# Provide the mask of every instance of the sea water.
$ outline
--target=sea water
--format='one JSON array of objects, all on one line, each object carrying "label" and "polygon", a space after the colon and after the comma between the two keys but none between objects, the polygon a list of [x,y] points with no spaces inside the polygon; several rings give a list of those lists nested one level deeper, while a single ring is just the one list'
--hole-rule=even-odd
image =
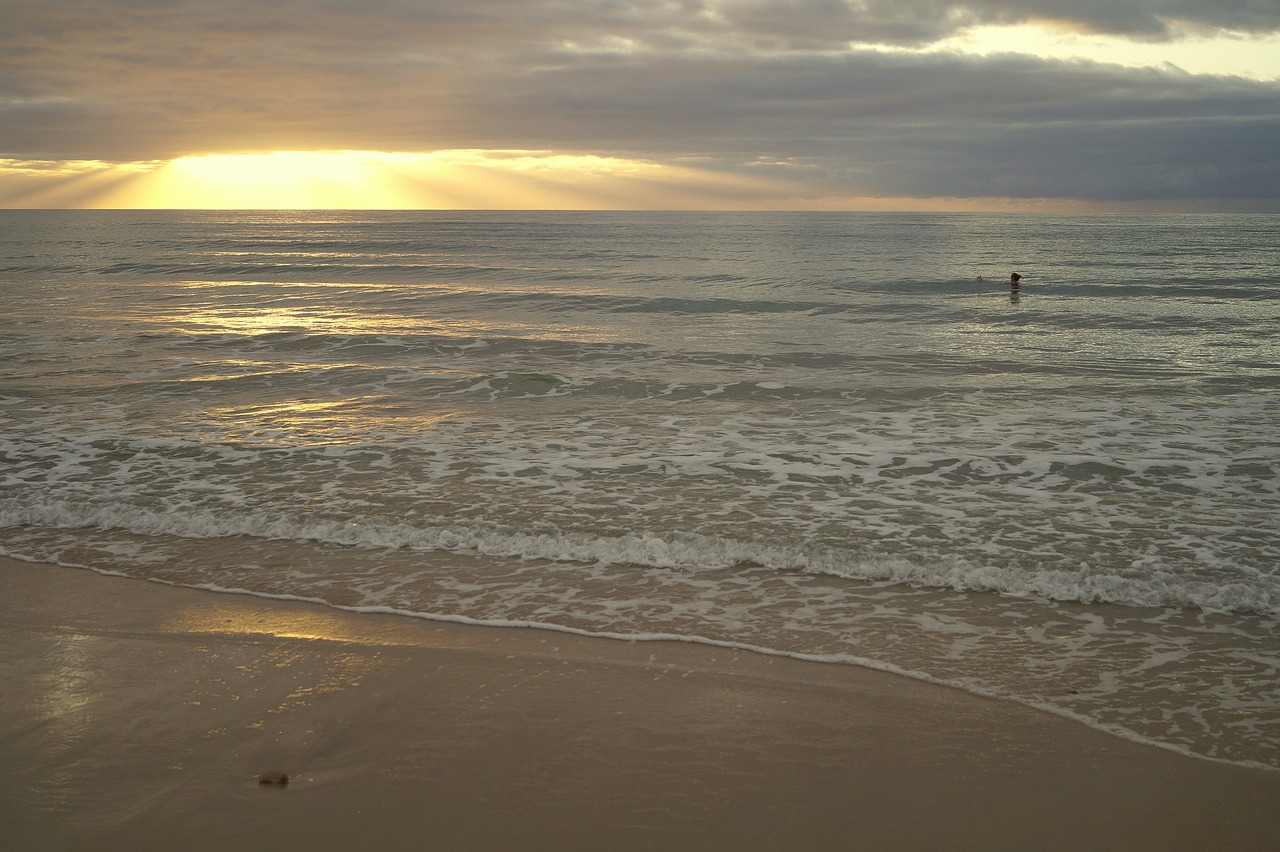
[{"label": "sea water", "polygon": [[1280,218],[1265,216],[1116,216],[757,213],[247,213],[0,211],[0,554],[198,587],[304,599],[352,609],[633,638],[673,638],[893,671],[1047,709],[1118,734],[1205,757],[1280,769]]}]

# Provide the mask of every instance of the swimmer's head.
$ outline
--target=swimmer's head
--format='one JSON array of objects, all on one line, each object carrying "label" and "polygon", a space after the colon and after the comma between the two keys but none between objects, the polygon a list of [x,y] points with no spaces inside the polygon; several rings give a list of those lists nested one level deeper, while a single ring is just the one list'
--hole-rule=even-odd
[{"label": "swimmer's head", "polygon": [[1011,283],[1016,284],[1020,281],[1021,275],[1015,272],[1011,273],[1010,280]]}]

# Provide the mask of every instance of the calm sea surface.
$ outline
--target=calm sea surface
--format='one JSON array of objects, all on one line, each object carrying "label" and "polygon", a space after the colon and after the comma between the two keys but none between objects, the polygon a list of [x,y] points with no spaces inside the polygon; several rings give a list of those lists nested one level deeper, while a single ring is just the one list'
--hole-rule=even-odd
[{"label": "calm sea surface", "polygon": [[348,608],[640,638],[674,637],[896,671],[1050,709],[1110,731],[1207,757],[1280,767],[1280,217],[645,213],[207,213],[0,211],[0,554],[188,585],[310,599]]}]

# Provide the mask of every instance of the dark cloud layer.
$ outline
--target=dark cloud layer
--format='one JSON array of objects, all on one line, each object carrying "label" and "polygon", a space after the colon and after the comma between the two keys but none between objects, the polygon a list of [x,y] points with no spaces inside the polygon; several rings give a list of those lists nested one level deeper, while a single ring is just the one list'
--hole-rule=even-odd
[{"label": "dark cloud layer", "polygon": [[690,161],[730,170],[775,171],[831,184],[833,194],[1077,197],[1115,200],[1280,199],[1275,139],[1280,138],[1280,83],[1020,58],[881,53],[848,45],[924,45],[970,25],[1049,19],[1093,31],[1160,40],[1188,28],[1265,32],[1280,30],[1280,4],[1274,0],[974,0],[962,4],[935,0],[391,0],[67,0],[55,3],[0,0],[0,158],[136,161],[204,152],[327,148],[416,151],[456,148],[536,149]]}]

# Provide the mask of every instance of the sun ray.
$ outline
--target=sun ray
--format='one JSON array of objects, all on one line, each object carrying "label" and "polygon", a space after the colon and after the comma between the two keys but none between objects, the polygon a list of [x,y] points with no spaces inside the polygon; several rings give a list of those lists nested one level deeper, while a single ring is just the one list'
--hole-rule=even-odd
[{"label": "sun ray", "polygon": [[735,168],[695,162],[657,162],[604,156],[516,150],[451,150],[420,153],[360,151],[298,151],[190,156],[164,162],[115,164],[92,161],[76,162],[0,160],[0,208],[69,208],[275,210],[330,209],[514,209],[879,210],[927,210],[1080,209],[1079,203],[1048,199],[971,198],[879,198],[860,195],[853,187],[829,188],[800,165],[764,161]]},{"label": "sun ray", "polygon": [[161,163],[118,165],[100,163],[29,166],[0,162],[0,200],[8,206],[173,209],[520,209],[755,208],[772,199],[797,196],[800,182],[751,175],[750,170],[727,172],[695,165],[660,163],[605,156],[533,151],[451,150],[423,153],[396,153],[365,151],[306,151],[188,156]]}]

